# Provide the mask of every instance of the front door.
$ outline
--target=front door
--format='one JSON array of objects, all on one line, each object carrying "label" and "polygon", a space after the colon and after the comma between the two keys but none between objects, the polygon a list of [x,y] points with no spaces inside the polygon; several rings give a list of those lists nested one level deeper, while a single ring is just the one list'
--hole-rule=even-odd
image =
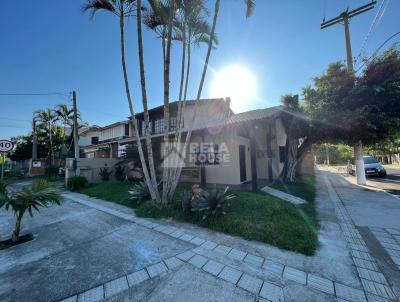
[{"label": "front door", "polygon": [[246,181],[246,147],[243,145],[239,145],[239,155],[240,173],[240,181],[242,182]]}]

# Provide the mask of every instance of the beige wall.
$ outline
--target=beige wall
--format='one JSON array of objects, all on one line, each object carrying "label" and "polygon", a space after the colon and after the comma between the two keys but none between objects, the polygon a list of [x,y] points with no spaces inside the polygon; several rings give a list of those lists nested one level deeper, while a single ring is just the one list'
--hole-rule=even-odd
[{"label": "beige wall", "polygon": [[[114,166],[121,161],[117,159],[103,158],[80,158],[79,163],[80,171],[80,175],[86,177],[89,183],[97,183],[101,182],[101,178],[99,174],[101,168],[107,167],[109,171],[113,171],[110,177],[110,180],[115,180],[114,174],[115,172]],[[67,159],[66,172],[66,178],[68,178],[75,175],[72,169],[72,163],[73,159]]]}]

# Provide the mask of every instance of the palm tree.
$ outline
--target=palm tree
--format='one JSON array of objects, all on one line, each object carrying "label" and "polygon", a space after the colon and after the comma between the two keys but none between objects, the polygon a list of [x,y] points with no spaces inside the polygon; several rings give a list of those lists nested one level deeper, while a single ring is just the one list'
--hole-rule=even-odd
[{"label": "palm tree", "polygon": [[63,200],[62,196],[45,180],[41,179],[33,183],[31,188],[23,187],[21,191],[16,193],[9,193],[4,183],[0,183],[0,208],[5,207],[6,211],[10,209],[15,213],[16,219],[15,228],[12,234],[12,242],[18,242],[19,238],[23,216],[27,211],[32,218],[34,209],[39,212],[39,207],[47,207],[52,204],[60,205]]},{"label": "palm tree", "polygon": [[157,196],[156,196],[159,201],[159,193],[157,180],[155,170],[154,160],[150,129],[149,124],[149,118],[147,97],[146,84],[145,72],[144,61],[144,55],[142,35],[142,5],[141,0],[137,0],[137,16],[136,14],[137,22],[137,30],[138,52],[140,71],[141,84],[142,100],[144,116],[145,128],[145,133],[144,133],[146,141],[147,154],[152,185],[156,192]]},{"label": "palm tree", "polygon": [[[210,57],[213,46],[215,34],[216,25],[218,17],[220,5],[220,0],[215,0],[213,21],[210,35],[206,57],[203,68],[203,70],[198,89],[194,108],[194,112],[192,117],[191,128],[188,130],[183,148],[182,154],[186,154],[187,145],[190,140],[195,119],[197,112],[198,104],[201,97],[203,87],[205,78],[207,71]],[[174,178],[171,183],[171,187],[169,193],[170,199],[173,195],[175,190],[181,173],[182,168],[181,166],[177,168],[177,173],[175,173]],[[246,7],[246,18],[250,17],[254,10],[255,4],[254,0],[244,0]]]},{"label": "palm tree", "polygon": [[138,146],[139,153],[145,180],[149,187],[151,195],[153,200],[159,200],[158,191],[153,186],[153,182],[149,174],[142,147],[138,130],[138,124],[135,116],[129,85],[125,56],[125,18],[129,18],[134,14],[135,8],[135,0],[88,0],[86,4],[82,8],[82,12],[90,11],[92,19],[97,11],[104,11],[110,13],[118,17],[119,21],[120,35],[121,60],[126,93],[134,131]]},{"label": "palm tree", "polygon": [[[166,147],[169,147],[168,143],[170,125],[169,120],[169,105],[170,83],[170,67],[171,51],[173,30],[176,19],[176,12],[179,7],[179,1],[173,0],[161,1],[163,0],[149,0],[150,8],[150,12],[145,19],[145,24],[156,32],[162,40],[163,58],[163,73],[164,79],[163,83],[164,89],[164,96],[163,100],[164,106],[164,142]],[[167,203],[168,201],[166,191],[168,187],[168,181],[170,170],[167,164],[164,163],[162,182],[163,182],[163,186],[162,203]],[[163,147],[163,158],[166,158],[167,150]]]},{"label": "palm tree", "polygon": [[53,164],[54,160],[53,140],[53,136],[52,134],[53,130],[53,126],[57,119],[57,115],[55,114],[54,110],[50,109],[45,109],[43,110],[39,110],[34,113],[34,117],[35,121],[39,122],[39,127],[41,127],[44,131],[48,133],[49,143],[49,152],[48,156],[50,160],[51,165]]},{"label": "palm tree", "polygon": [[68,105],[64,104],[60,104],[56,106],[55,111],[56,116],[57,114],[57,119],[61,121],[63,126],[63,133],[62,138],[63,148],[66,149],[66,128],[69,124],[70,127],[73,123],[73,115],[74,113],[73,108],[68,107]]}]

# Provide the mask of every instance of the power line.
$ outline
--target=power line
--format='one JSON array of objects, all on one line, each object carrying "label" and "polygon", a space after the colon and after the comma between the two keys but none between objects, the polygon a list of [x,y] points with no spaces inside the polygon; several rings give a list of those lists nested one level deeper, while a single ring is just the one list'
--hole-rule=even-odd
[{"label": "power line", "polygon": [[386,3],[386,0],[382,0],[381,4],[373,20],[365,37],[358,56],[356,57],[359,58],[360,58],[365,50],[366,47],[369,39],[371,36],[376,26],[383,16],[385,12],[387,4],[388,4],[390,0],[388,0]]},{"label": "power line", "polygon": [[46,96],[55,95],[59,95],[70,98],[70,95],[68,94],[57,92],[51,92],[47,93],[0,93],[0,96]]},{"label": "power line", "polygon": [[[388,38],[373,52],[369,58],[365,60],[363,64],[360,66],[359,67],[356,71],[357,73],[369,60],[376,55],[383,46],[393,38],[398,35],[400,34],[400,31],[392,35]],[[399,44],[399,42],[397,42],[393,44]]]}]

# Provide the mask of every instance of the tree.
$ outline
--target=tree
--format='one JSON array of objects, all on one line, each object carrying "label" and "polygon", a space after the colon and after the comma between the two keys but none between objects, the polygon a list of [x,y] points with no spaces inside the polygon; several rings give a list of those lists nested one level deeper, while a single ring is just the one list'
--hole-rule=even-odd
[{"label": "tree", "polygon": [[6,211],[10,209],[15,213],[16,219],[15,228],[12,234],[12,242],[18,242],[19,238],[23,216],[27,211],[32,218],[34,209],[39,212],[39,207],[47,207],[52,204],[60,205],[63,200],[62,196],[45,180],[42,179],[35,181],[30,188],[24,186],[20,192],[12,193],[8,192],[5,184],[0,182],[0,208],[5,207]]},{"label": "tree", "polygon": [[[216,33],[216,26],[218,18],[220,6],[220,0],[215,0],[214,10],[214,14],[208,44],[206,56],[201,77],[197,93],[191,124],[191,128],[187,131],[185,141],[183,147],[178,149],[178,153],[182,154],[186,154],[187,147],[191,137],[193,127],[197,112],[198,104],[201,97],[202,92],[204,83],[208,68],[209,61],[211,53],[215,39]],[[168,184],[169,186],[166,191],[168,201],[172,198],[178,183],[182,169],[182,165],[176,167],[171,179]],[[246,7],[246,17],[250,17],[252,15],[254,8],[254,1],[250,0],[244,0]],[[181,132],[180,127],[183,125],[179,125],[179,129],[176,130]]]},{"label": "tree", "polygon": [[[142,42],[142,31],[140,22],[142,18],[142,8],[141,1],[136,1],[136,11],[138,35],[138,42],[143,108],[144,106],[146,144],[147,148],[147,157],[149,164],[149,170],[147,166],[140,140],[137,122],[134,114],[132,100],[130,95],[128,78],[126,68],[125,59],[124,36],[124,19],[133,15],[134,0],[91,0],[83,7],[83,11],[91,11],[93,16],[97,10],[104,10],[117,16],[120,22],[121,50],[121,56],[126,92],[132,119],[135,137],[138,144],[138,148],[146,183],[149,188],[152,200],[160,204],[166,204],[172,199],[181,170],[181,166],[176,170],[163,168],[163,193],[161,197],[156,186],[157,182],[154,171],[154,166],[151,162],[153,157],[149,153],[152,149],[148,126],[148,114],[146,93],[143,43]],[[164,98],[164,142],[167,143],[169,139],[169,130],[170,126],[169,119],[170,75],[170,64],[172,40],[174,28],[176,28],[177,20],[176,16],[182,5],[182,0],[168,0],[164,1],[156,0],[148,0],[152,11],[151,20],[161,38],[163,54]],[[220,4],[220,0],[216,0],[214,13],[213,24],[210,34],[210,39],[196,101],[196,108],[201,95],[213,43],[215,35],[215,28]],[[247,8],[247,16],[250,16],[254,6],[254,2],[250,0],[246,0]],[[190,139],[191,129],[186,137]],[[186,150],[187,140],[186,138],[184,150]]]},{"label": "tree", "polygon": [[[288,161],[298,161],[303,151],[312,144],[321,143],[356,145],[361,141],[367,146],[381,142],[389,137],[394,133],[398,132],[400,120],[400,51],[396,48],[392,48],[370,61],[360,75],[356,76],[348,73],[345,65],[339,62],[330,64],[325,72],[313,79],[313,85],[309,85],[303,88],[303,101],[295,111],[291,110],[291,117],[296,116],[295,137],[302,138],[303,143],[297,148],[297,156],[288,152]],[[283,107],[297,107],[296,101],[289,97],[283,97]],[[288,134],[293,137],[293,132]],[[284,180],[294,179],[289,177]]]},{"label": "tree", "polygon": [[136,119],[132,100],[130,90],[125,55],[125,19],[133,16],[135,9],[135,0],[89,0],[82,8],[83,11],[90,11],[92,19],[97,11],[104,11],[110,13],[118,17],[119,21],[120,37],[121,59],[125,88],[129,108],[133,125],[134,134],[138,145],[138,149],[140,157],[145,180],[148,185],[153,200],[160,200],[158,191],[153,186],[154,181],[152,180],[147,167],[142,146],[141,143],[138,128],[138,124]]},{"label": "tree", "polygon": [[39,110],[34,113],[35,119],[35,120],[39,122],[38,126],[40,130],[46,132],[48,136],[49,144],[49,149],[48,158],[50,159],[50,163],[53,164],[54,160],[53,139],[53,130],[54,132],[53,126],[57,119],[57,115],[55,114],[54,110],[50,109],[46,109],[42,110]]},{"label": "tree", "polygon": [[299,139],[304,136],[304,129],[306,128],[304,116],[301,108],[299,103],[299,99],[298,95],[286,94],[281,97],[281,102],[283,109],[282,118],[286,133],[285,160],[284,166],[281,175],[282,179],[287,182],[294,182],[296,177],[296,171],[298,159],[298,148],[300,144]]}]

